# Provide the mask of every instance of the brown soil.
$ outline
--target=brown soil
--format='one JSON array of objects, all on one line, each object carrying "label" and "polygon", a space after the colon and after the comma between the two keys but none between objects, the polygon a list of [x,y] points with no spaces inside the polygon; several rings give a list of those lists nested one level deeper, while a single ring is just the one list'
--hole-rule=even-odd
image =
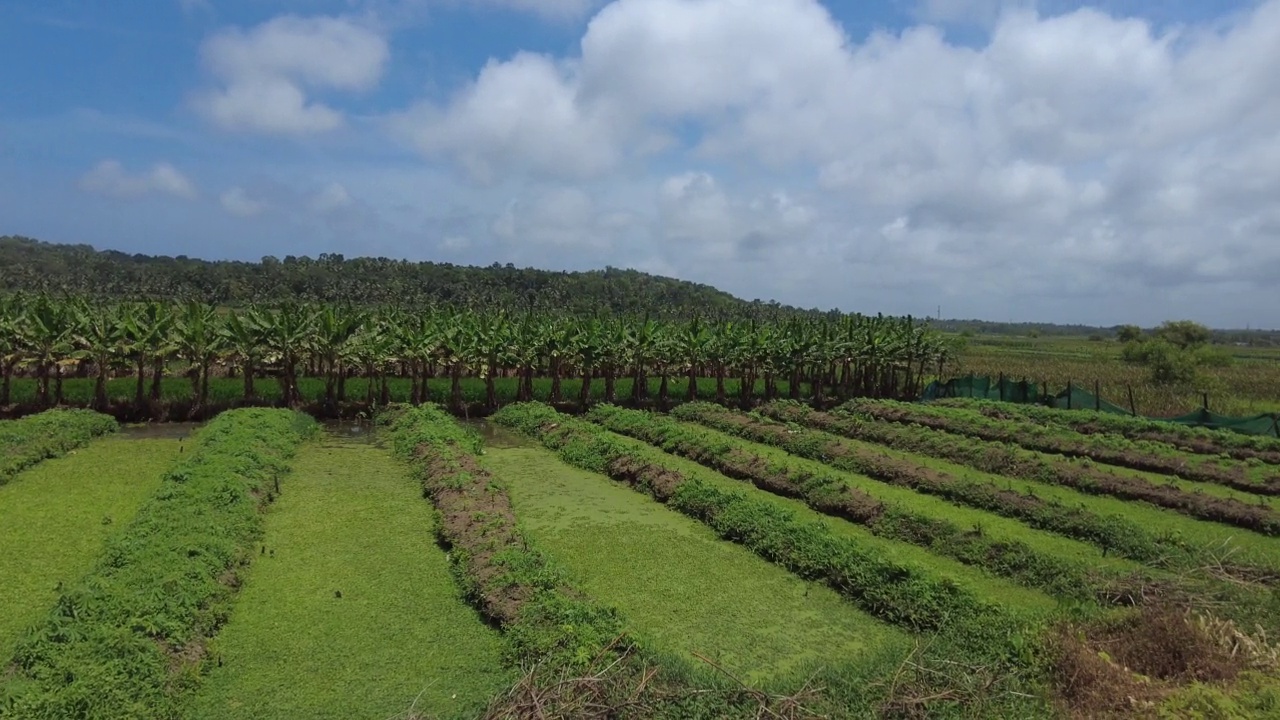
[{"label": "brown soil", "polygon": [[[424,488],[440,513],[441,521],[438,532],[447,545],[462,554],[466,576],[474,581],[477,594],[476,600],[483,615],[500,626],[510,624],[518,618],[522,606],[532,595],[531,587],[503,582],[506,570],[493,560],[495,555],[505,549],[523,546],[509,496],[505,491],[491,491],[491,475],[480,467],[473,456],[461,450],[441,451],[430,445],[421,445],[417,452],[424,462],[422,473]],[[467,478],[461,487],[452,487],[451,483],[464,474]]]},{"label": "brown soil", "polygon": [[1121,620],[1089,625],[1062,625],[1050,637],[1054,686],[1060,704],[1069,716],[1081,718],[1149,716],[1158,702],[1181,687],[1197,682],[1209,683],[1229,681],[1246,668],[1248,661],[1227,651],[1186,613],[1168,609],[1147,608]]}]

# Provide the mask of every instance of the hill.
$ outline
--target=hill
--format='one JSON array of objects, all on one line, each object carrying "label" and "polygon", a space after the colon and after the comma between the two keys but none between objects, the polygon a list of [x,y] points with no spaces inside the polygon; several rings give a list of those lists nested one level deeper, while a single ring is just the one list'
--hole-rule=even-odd
[{"label": "hill", "polygon": [[775,303],[749,302],[707,285],[615,268],[585,272],[549,271],[495,264],[483,267],[365,257],[348,259],[340,255],[322,254],[317,258],[287,256],[283,259],[264,257],[260,263],[132,254],[80,245],[53,244],[18,236],[0,236],[0,292],[22,291],[64,293],[118,299],[163,297],[189,299],[221,304],[305,300],[367,304],[396,303],[408,306],[444,303],[474,307],[551,308],[577,313],[646,314],[668,317],[792,313],[803,311]]}]

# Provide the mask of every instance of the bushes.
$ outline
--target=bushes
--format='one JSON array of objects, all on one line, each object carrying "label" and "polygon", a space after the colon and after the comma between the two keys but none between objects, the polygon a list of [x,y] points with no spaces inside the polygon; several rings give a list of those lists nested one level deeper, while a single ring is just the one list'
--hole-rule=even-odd
[{"label": "bushes", "polygon": [[310,418],[284,410],[253,409],[227,412],[197,433],[192,451],[166,474],[163,485],[126,528],[109,542],[96,569],[60,597],[51,616],[24,639],[16,652],[11,674],[0,680],[0,716],[27,719],[108,718],[177,718],[183,693],[198,683],[208,641],[227,619],[242,567],[249,562],[261,532],[261,509],[272,500],[295,447],[316,427]]},{"label": "bushes", "polygon": [[87,445],[93,438],[115,431],[119,426],[112,417],[87,410],[71,409],[55,409],[13,421],[0,421],[0,486],[6,483],[17,473],[45,459],[61,456],[70,450]]}]

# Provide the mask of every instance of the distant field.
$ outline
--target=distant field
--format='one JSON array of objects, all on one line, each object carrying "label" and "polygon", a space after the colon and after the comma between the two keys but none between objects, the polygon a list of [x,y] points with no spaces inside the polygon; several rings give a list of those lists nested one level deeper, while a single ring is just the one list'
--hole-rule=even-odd
[{"label": "distant field", "polygon": [[1096,381],[1104,398],[1123,407],[1128,407],[1131,388],[1138,414],[1164,416],[1184,414],[1201,406],[1204,393],[1208,393],[1210,410],[1227,415],[1242,415],[1280,411],[1280,348],[1257,348],[1226,346],[1235,361],[1226,368],[1202,368],[1204,380],[1193,387],[1172,388],[1152,385],[1145,368],[1124,363],[1120,358],[1121,344],[1113,340],[1090,340],[1086,338],[1043,337],[1039,338],[978,335],[966,339],[967,345],[960,355],[952,375],[986,375],[995,378],[1002,374],[1011,379],[1046,383],[1053,393],[1065,388],[1069,380],[1092,393]]}]

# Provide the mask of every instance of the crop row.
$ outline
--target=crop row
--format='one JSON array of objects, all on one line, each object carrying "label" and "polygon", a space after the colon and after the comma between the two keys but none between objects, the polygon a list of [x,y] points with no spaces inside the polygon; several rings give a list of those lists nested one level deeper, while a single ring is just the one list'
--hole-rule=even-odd
[{"label": "crop row", "polygon": [[510,663],[534,670],[491,705],[486,717],[583,717],[590,707],[592,717],[652,718],[777,716],[772,709],[778,700],[679,666],[679,661],[636,646],[618,613],[587,598],[548,557],[534,548],[518,528],[507,486],[477,463],[480,436],[458,424],[438,406],[426,405],[408,409],[396,408],[379,416],[389,427],[395,454],[408,461],[438,513],[437,535],[449,551],[455,576],[469,601],[489,620],[500,625],[510,648]]},{"label": "crop row", "polygon": [[772,503],[741,493],[721,490],[700,479],[687,477],[663,462],[661,454],[644,451],[616,438],[600,426],[561,414],[542,404],[518,404],[503,409],[492,419],[536,438],[571,464],[621,481],[682,513],[706,523],[722,537],[738,543],[806,579],[822,581],[880,619],[918,631],[952,630],[985,640],[987,649],[1007,638],[1017,624],[1002,608],[982,601],[948,579],[880,557],[851,539],[839,536],[821,524],[798,521],[791,512]]},{"label": "crop row", "polygon": [[1103,549],[1141,562],[1156,563],[1183,552],[1177,545],[1172,546],[1122,517],[1103,516],[997,486],[993,483],[964,479],[880,452],[862,448],[822,432],[806,430],[735,412],[707,402],[680,406],[672,412],[676,417],[700,423],[753,441],[775,446],[797,455],[886,482],[944,498],[951,502],[983,510],[1022,521],[1033,527],[1094,544]]},{"label": "crop row", "polygon": [[93,438],[115,431],[118,426],[114,418],[91,411],[74,409],[57,409],[10,421],[0,421],[0,485],[5,484],[19,472],[45,459],[61,456],[71,450],[88,444]]},{"label": "crop row", "polygon": [[207,642],[227,620],[231,602],[262,529],[261,511],[274,497],[290,456],[316,425],[310,418],[287,410],[237,410],[219,416],[196,435],[194,450],[167,473],[162,486],[124,530],[109,542],[97,567],[60,596],[51,615],[22,640],[9,673],[0,682],[0,717],[31,719],[131,717],[177,717],[183,692],[198,683],[207,654]]},{"label": "crop row", "polygon": [[1272,536],[1280,535],[1280,514],[1267,505],[1251,504],[1240,500],[1187,491],[1170,485],[1159,485],[1134,476],[1116,474],[1097,467],[1023,450],[1017,446],[994,442],[975,442],[970,438],[951,433],[934,432],[923,426],[883,422],[852,414],[818,412],[798,403],[776,402],[759,408],[761,414],[779,421],[796,423],[846,437],[958,463],[983,472],[1064,486],[1085,493],[1142,501],[1200,519],[1229,524]]},{"label": "crop row", "polygon": [[1138,417],[1086,410],[1064,410],[1036,405],[1024,405],[966,398],[938,400],[935,405],[973,410],[993,419],[1020,419],[1069,429],[1082,434],[1113,434],[1136,440],[1162,443],[1189,452],[1206,455],[1225,455],[1240,460],[1258,459],[1271,464],[1280,464],[1280,439],[1184,425]]},{"label": "crop row", "polygon": [[1184,479],[1220,484],[1240,491],[1269,495],[1280,495],[1280,473],[1252,473],[1248,464],[1227,460],[1186,457],[1157,444],[1131,440],[1115,435],[1084,436],[1058,428],[1047,427],[1030,422],[995,420],[969,410],[890,401],[856,400],[841,406],[842,411],[875,420],[913,424],[985,440],[1014,444],[1030,450],[1084,458],[1105,464],[1180,477]]},{"label": "crop row", "polygon": [[932,551],[1059,596],[1081,598],[1102,598],[1130,603],[1128,598],[1114,598],[1113,587],[1083,566],[1038,551],[1022,542],[1000,539],[964,529],[947,520],[920,513],[899,504],[886,503],[832,475],[816,474],[796,463],[769,459],[752,451],[750,443],[685,425],[663,415],[600,405],[586,417],[608,429],[653,444],[667,452],[687,458],[735,479],[747,480],[765,491],[800,499],[819,512],[866,526],[873,534],[925,547]]},{"label": "crop row", "polygon": [[515,649],[516,661],[543,659],[569,663],[601,653],[623,630],[616,614],[579,597],[544,555],[531,548],[518,529],[509,494],[505,487],[477,464],[481,438],[458,424],[436,405],[425,405],[389,413],[390,434],[396,454],[409,462],[440,517],[436,533],[447,548],[466,597],[487,618],[501,627]]}]

